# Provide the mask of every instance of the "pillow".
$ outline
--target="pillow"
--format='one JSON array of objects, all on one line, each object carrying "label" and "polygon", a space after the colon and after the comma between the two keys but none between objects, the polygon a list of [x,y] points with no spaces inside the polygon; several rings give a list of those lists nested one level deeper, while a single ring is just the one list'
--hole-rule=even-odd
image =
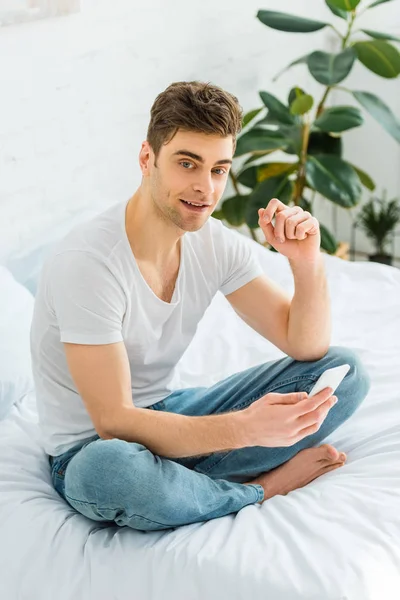
[{"label": "pillow", "polygon": [[37,289],[38,281],[42,266],[47,256],[58,241],[62,239],[76,226],[92,218],[107,207],[98,204],[96,207],[83,209],[72,215],[67,215],[60,223],[52,225],[47,231],[41,234],[40,238],[8,254],[6,260],[1,261],[4,266],[12,273],[15,279],[23,285],[35,296]]},{"label": "pillow", "polygon": [[13,404],[22,399],[26,394],[34,389],[34,384],[31,365],[30,344],[30,330],[34,305],[34,297],[24,286],[17,282],[7,268],[0,266],[0,398],[0,420],[6,418]]}]

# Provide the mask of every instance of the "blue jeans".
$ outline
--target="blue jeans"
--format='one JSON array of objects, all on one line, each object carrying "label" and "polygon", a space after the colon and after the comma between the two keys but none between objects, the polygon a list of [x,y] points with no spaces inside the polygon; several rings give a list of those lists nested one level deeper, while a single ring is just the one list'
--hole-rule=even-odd
[{"label": "blue jeans", "polygon": [[287,447],[252,446],[204,455],[179,458],[168,458],[154,454],[143,445],[114,438],[105,440],[95,435],[56,457],[49,457],[54,488],[76,511],[94,520],[144,531],[166,529],[217,518],[238,511],[245,506],[263,500],[264,492],[261,485],[244,483],[284,463],[296,455],[300,450],[318,445],[353,414],[366,396],[370,387],[370,378],[356,352],[344,347],[332,345],[326,355],[318,361],[298,361],[288,357],[264,363],[235,374],[210,387],[199,387],[177,390],[148,409],[194,416],[215,414],[243,409],[266,394],[272,392],[287,393],[299,391],[309,392],[321,373],[327,369],[347,362],[352,367],[335,392],[338,402],[332,407],[318,431]]}]

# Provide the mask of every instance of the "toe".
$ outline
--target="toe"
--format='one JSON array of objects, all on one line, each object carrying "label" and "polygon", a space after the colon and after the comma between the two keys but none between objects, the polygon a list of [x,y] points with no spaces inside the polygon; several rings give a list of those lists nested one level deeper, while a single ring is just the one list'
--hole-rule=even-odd
[{"label": "toe", "polygon": [[325,444],[323,445],[324,453],[324,459],[332,461],[337,461],[339,458],[339,454],[338,450],[331,445],[329,444]]},{"label": "toe", "polygon": [[344,466],[344,462],[343,461],[341,462],[327,463],[323,469],[324,472],[330,471]]}]

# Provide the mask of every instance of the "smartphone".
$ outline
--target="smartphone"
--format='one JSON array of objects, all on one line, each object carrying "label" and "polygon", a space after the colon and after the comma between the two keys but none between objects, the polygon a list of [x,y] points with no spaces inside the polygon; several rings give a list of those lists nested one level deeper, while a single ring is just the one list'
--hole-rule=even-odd
[{"label": "smartphone", "polygon": [[350,364],[344,364],[339,366],[328,369],[324,371],[315,384],[311,390],[308,395],[309,397],[313,396],[325,388],[329,387],[333,389],[332,396],[339,385],[346,375],[350,368]]}]

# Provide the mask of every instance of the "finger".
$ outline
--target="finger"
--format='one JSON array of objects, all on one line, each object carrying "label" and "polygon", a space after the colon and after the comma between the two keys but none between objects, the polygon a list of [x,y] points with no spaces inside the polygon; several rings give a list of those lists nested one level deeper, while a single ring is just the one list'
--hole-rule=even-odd
[{"label": "finger", "polygon": [[285,239],[285,222],[289,217],[298,213],[297,207],[293,208],[287,208],[286,206],[286,210],[283,210],[276,214],[275,228],[274,235],[278,240],[283,242]]},{"label": "finger", "polygon": [[275,237],[274,232],[274,228],[272,224],[272,223],[265,224],[260,214],[261,209],[260,208],[259,215],[259,226],[261,227],[264,234],[268,243],[276,248],[279,248],[279,246],[284,243],[282,242]]},{"label": "finger", "polygon": [[322,390],[316,394],[301,401],[298,404],[294,409],[294,413],[297,418],[314,410],[319,406],[325,402],[328,398],[332,396],[333,392],[333,388],[327,387]]},{"label": "finger", "polygon": [[332,396],[322,404],[313,411],[310,412],[305,415],[303,415],[296,420],[296,424],[298,425],[300,431],[304,428],[317,424],[321,425],[324,420],[331,409],[335,404],[338,397]]},{"label": "finger", "polygon": [[274,199],[271,199],[266,208],[264,214],[265,223],[267,223],[271,222],[274,215],[279,212],[286,209],[287,205],[283,203],[278,199],[276,198],[272,198]]},{"label": "finger", "polygon": [[285,228],[284,233],[287,239],[296,239],[296,228],[300,223],[304,222],[309,218],[307,213],[301,210],[295,213],[295,214],[288,217],[285,222]]},{"label": "finger", "polygon": [[266,396],[268,400],[269,404],[296,404],[300,401],[306,399],[309,395],[305,392],[295,392],[291,393],[268,393]]},{"label": "finger", "polygon": [[274,229],[272,223],[268,223],[268,224],[263,223],[262,215],[260,212],[264,209],[260,209],[259,212],[259,221],[258,222],[260,227],[261,227],[268,242],[271,244],[276,242],[274,235]]},{"label": "finger", "polygon": [[291,446],[297,443],[306,437],[313,434],[317,432],[319,428],[317,425],[313,425],[309,427],[308,427],[297,433],[295,437],[288,438],[289,445]]},{"label": "finger", "polygon": [[291,445],[292,445],[300,441],[309,435],[315,433],[319,430],[327,415],[329,411],[324,414],[318,419],[314,419],[313,423],[309,423],[305,426],[304,426],[296,432],[296,435],[289,439]]},{"label": "finger", "polygon": [[[275,224],[275,231],[273,227],[272,222],[269,218],[267,213],[267,209],[263,208],[258,208],[258,223],[261,228],[262,226],[263,232],[266,228],[266,230],[273,235],[276,230],[276,221]],[[281,216],[284,213],[286,217],[292,215],[297,214],[304,211],[298,206],[293,207],[289,208],[285,205],[286,209],[284,211],[280,211]]]},{"label": "finger", "polygon": [[309,235],[313,235],[317,233],[319,227],[319,223],[315,217],[312,217],[296,226],[296,231],[295,231],[297,239],[305,239]]}]

